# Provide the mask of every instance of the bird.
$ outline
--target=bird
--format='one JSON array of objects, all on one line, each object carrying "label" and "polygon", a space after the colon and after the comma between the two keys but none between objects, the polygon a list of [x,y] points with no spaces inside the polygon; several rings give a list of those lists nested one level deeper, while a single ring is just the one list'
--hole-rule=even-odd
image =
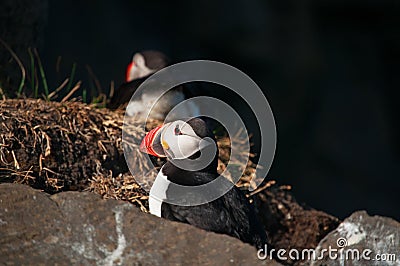
[{"label": "bird", "polygon": [[[145,50],[134,54],[132,59],[127,68],[125,82],[118,87],[107,105],[108,108],[113,110],[117,109],[126,108],[126,115],[130,116],[134,116],[139,119],[146,119],[148,113],[150,118],[161,120],[165,119],[173,107],[185,100],[193,96],[191,92],[182,85],[176,87],[170,90],[161,97],[162,92],[156,89],[149,90],[145,90],[140,94],[135,95],[135,99],[131,99],[133,95],[137,90],[141,84],[153,74],[158,71],[170,65],[171,61],[164,53],[154,50]],[[200,113],[199,108],[193,104],[188,104],[183,108],[179,109],[180,111],[196,116]],[[152,88],[161,88],[163,84],[157,84],[157,80],[152,80]],[[176,114],[177,117],[182,114]]]},{"label": "bird", "polygon": [[[228,192],[210,202],[194,206],[183,206],[165,202],[181,195],[174,195],[174,191],[170,186],[170,182],[183,186],[199,186],[216,180],[219,176],[217,172],[218,158],[218,147],[214,136],[208,128],[206,122],[200,116],[186,120],[178,120],[161,125],[149,131],[142,140],[139,150],[151,155],[168,159],[166,163],[162,166],[150,190],[149,201],[149,208],[151,214],[174,221],[190,224],[202,229],[235,237],[260,249],[267,243],[267,235],[257,216],[254,206],[249,201],[242,190],[235,186],[228,179],[222,178],[226,184],[230,184]],[[200,157],[201,161],[198,168],[193,170],[184,167]],[[210,156],[206,164],[201,165],[205,161],[201,154],[212,154],[210,150],[214,152],[214,156]],[[160,199],[157,195],[163,195],[164,199]]]},{"label": "bird", "polygon": [[134,54],[132,60],[129,64],[126,71],[126,82],[130,82],[136,79],[142,78],[148,76],[169,65],[170,65],[170,59],[163,53],[159,51],[153,50],[143,50],[145,51],[138,52]]}]

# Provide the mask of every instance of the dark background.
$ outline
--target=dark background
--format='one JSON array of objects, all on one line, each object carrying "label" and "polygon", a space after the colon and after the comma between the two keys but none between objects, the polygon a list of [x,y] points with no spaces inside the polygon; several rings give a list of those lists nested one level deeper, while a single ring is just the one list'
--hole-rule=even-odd
[{"label": "dark background", "polygon": [[[268,177],[282,184],[291,184],[298,200],[316,208],[343,218],[360,209],[365,209],[370,213],[400,218],[400,136],[398,99],[400,95],[400,25],[399,21],[400,7],[396,1],[380,0],[373,1],[339,0],[268,1],[264,0],[216,1],[80,1],[51,1],[40,11],[46,18],[34,36],[42,36],[30,44],[39,46],[49,83],[54,87],[70,73],[72,62],[78,63],[77,79],[82,79],[85,87],[91,82],[85,66],[90,65],[100,82],[103,90],[107,93],[111,79],[118,85],[123,81],[126,67],[134,52],[145,49],[157,49],[164,52],[177,62],[192,59],[209,59],[223,62],[236,67],[248,74],[263,90],[274,112],[278,134],[277,153]],[[55,67],[58,56],[62,58],[62,70],[56,75]],[[16,30],[24,25],[15,23]]]}]

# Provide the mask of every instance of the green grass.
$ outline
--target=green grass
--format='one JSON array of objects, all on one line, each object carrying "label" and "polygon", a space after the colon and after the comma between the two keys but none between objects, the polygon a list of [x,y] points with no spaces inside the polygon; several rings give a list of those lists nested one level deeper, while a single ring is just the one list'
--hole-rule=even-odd
[{"label": "green grass", "polygon": [[70,79],[68,85],[66,89],[68,90],[66,91],[70,91],[72,88],[73,82],[75,75],[77,65],[78,64],[74,63],[73,62],[70,76]]},{"label": "green grass", "polygon": [[31,89],[34,93],[34,98],[37,98],[38,96],[38,91],[39,85],[36,81],[35,83],[35,70],[36,72],[35,65],[35,59],[33,54],[31,48],[28,48],[28,52],[30,60],[30,73],[31,71],[30,79]]},{"label": "green grass", "polygon": [[82,99],[83,103],[87,103],[87,91],[84,87],[84,89],[82,89]]},{"label": "green grass", "polygon": [[18,65],[21,71],[21,78],[20,82],[17,92],[18,97],[21,94],[25,83],[26,73],[25,69],[22,63],[18,57],[11,48],[4,40],[0,38],[0,42],[6,49],[11,55]]},{"label": "green grass", "polygon": [[[18,66],[21,72],[21,78],[15,94],[16,98],[28,97],[32,97],[36,99],[41,98],[47,101],[54,100],[68,101],[70,97],[79,93],[82,102],[94,104],[95,106],[100,108],[105,107],[105,105],[107,98],[103,92],[99,81],[90,67],[86,65],[86,70],[89,75],[86,86],[81,86],[81,81],[75,80],[77,75],[78,65],[75,61],[72,65],[69,74],[69,78],[65,77],[59,86],[50,86],[46,76],[48,74],[45,70],[38,51],[36,48],[28,48],[27,50],[28,56],[27,69],[18,57],[8,44],[0,38],[0,46],[4,46]],[[0,97],[4,98],[8,95],[13,93],[7,93],[7,89],[0,87]],[[59,74],[59,68],[61,60],[57,60],[56,69],[56,73]],[[24,94],[27,90],[31,91],[29,95]],[[90,92],[90,100],[88,96],[88,89]],[[61,97],[65,94],[64,98]]]},{"label": "green grass", "polygon": [[45,73],[40,57],[36,48],[34,50],[35,57],[36,55],[37,62],[39,69],[40,75],[41,75],[44,92],[44,97],[46,101],[49,101],[49,90]]}]

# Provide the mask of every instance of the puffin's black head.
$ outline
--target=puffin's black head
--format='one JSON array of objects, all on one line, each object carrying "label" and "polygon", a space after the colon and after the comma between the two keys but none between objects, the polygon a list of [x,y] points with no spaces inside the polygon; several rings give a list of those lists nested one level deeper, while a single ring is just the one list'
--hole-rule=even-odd
[{"label": "puffin's black head", "polygon": [[218,151],[214,136],[209,130],[205,121],[200,118],[192,118],[186,121],[178,120],[165,124],[154,129],[147,133],[140,146],[141,151],[159,157],[166,157],[170,160],[180,160],[193,161],[197,159],[202,160],[206,163],[207,168],[215,168],[216,172]]},{"label": "puffin's black head", "polygon": [[131,63],[128,65],[126,75],[126,82],[129,82],[133,80],[147,76],[169,65],[170,61],[166,55],[161,52],[153,50],[146,50],[134,54]]}]

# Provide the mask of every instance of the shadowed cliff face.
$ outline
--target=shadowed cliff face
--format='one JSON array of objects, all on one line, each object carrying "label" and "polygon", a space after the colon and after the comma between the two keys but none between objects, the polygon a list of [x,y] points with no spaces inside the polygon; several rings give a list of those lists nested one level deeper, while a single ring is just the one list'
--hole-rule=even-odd
[{"label": "shadowed cliff face", "polygon": [[[75,1],[60,1],[49,5],[49,20],[45,33],[45,44],[42,54],[49,81],[54,87],[61,83],[70,72],[72,63],[76,61],[78,65],[77,77],[90,84],[85,64],[90,65],[99,79],[104,91],[108,90],[110,80],[115,80],[117,85],[123,81],[125,69],[134,51],[145,49],[160,49],[176,61],[192,59],[212,59],[230,64],[244,71],[258,83],[268,97],[276,119],[278,134],[277,154],[269,176],[293,185],[298,193],[297,197],[315,207],[327,211],[343,218],[356,209],[366,209],[373,214],[387,215],[399,218],[396,204],[400,198],[394,189],[399,185],[399,172],[400,150],[397,100],[400,96],[398,68],[400,57],[398,5],[394,6],[393,1],[289,1],[284,4],[277,1],[225,1],[203,1],[195,5],[190,3],[157,1],[147,2],[124,1],[117,3],[109,3],[105,1],[89,1],[82,3]],[[239,109],[243,109],[248,125],[254,136],[256,152],[259,135],[248,111],[235,101]],[[57,55],[62,55],[61,71],[57,74],[55,70]],[[232,104],[232,97],[224,92],[218,97]]]}]

